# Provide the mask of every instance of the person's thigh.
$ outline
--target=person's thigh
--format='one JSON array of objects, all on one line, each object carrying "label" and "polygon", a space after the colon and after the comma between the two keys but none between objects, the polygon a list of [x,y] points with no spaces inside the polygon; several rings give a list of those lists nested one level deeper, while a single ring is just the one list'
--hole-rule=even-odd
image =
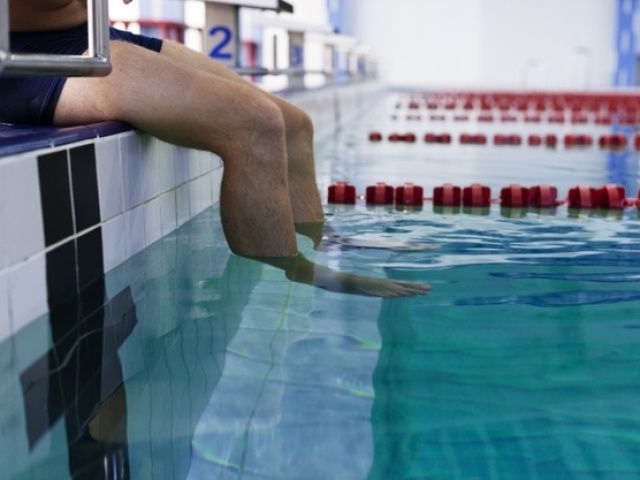
[{"label": "person's thigh", "polygon": [[199,52],[193,50],[180,43],[169,40],[164,40],[162,45],[161,54],[173,59],[178,60],[183,64],[188,66],[226,79],[233,83],[236,83],[250,87],[257,93],[264,96],[279,106],[283,113],[285,121],[292,123],[304,122],[308,121],[305,114],[300,109],[279,96],[270,93],[262,89],[258,86],[250,82],[221,63]]},{"label": "person's thigh", "polygon": [[201,148],[218,152],[230,142],[242,142],[244,128],[252,122],[268,122],[280,113],[275,104],[244,82],[238,82],[193,67],[188,63],[124,42],[116,41],[111,43],[111,59],[114,69],[109,76],[101,78],[70,77],[63,87],[54,116],[54,125],[71,125],[112,120],[118,120],[130,123],[135,127],[168,141],[190,147]]}]

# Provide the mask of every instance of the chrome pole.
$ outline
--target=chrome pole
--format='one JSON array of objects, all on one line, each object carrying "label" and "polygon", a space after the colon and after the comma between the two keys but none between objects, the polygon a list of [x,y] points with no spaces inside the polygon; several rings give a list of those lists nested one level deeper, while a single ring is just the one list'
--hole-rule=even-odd
[{"label": "chrome pole", "polygon": [[8,0],[0,0],[0,75],[2,71],[7,58],[9,54],[9,15]]},{"label": "chrome pole", "polygon": [[0,0],[0,74],[16,76],[107,76],[111,70],[111,65],[109,59],[109,31],[108,0],[88,0],[88,23],[89,27],[88,42],[88,55],[15,54],[10,52],[8,9],[8,0]]}]

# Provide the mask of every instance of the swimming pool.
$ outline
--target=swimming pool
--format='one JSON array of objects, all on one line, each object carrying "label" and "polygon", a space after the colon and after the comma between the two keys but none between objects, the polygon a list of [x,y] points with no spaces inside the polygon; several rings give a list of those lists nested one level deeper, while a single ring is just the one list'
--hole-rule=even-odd
[{"label": "swimming pool", "polygon": [[[334,231],[361,241],[410,242],[438,247],[422,251],[397,251],[330,244],[315,252],[310,241],[300,236],[302,253],[319,263],[350,273],[426,282],[433,286],[431,296],[384,300],[328,292],[288,281],[280,270],[229,254],[215,208],[209,209],[60,304],[60,309],[34,322],[0,345],[0,357],[14,363],[15,380],[2,382],[2,404],[24,404],[25,417],[10,419],[29,432],[24,443],[3,438],[3,462],[13,478],[67,478],[70,471],[128,472],[131,478],[310,479],[546,478],[636,478],[640,469],[640,436],[638,323],[640,226],[637,211],[571,211],[563,205],[551,210],[501,210],[497,204],[483,210],[436,209],[428,202],[417,211],[359,203],[355,206],[326,205],[327,223]],[[620,183],[634,194],[638,184],[638,153],[617,150],[479,146],[369,143],[368,131],[447,130],[456,138],[461,131],[481,129],[490,136],[505,126],[435,121],[391,120],[395,104],[405,93],[390,92],[357,118],[337,123],[334,131],[317,142],[320,189],[338,181],[350,181],[360,191],[379,180],[395,186],[410,181],[430,189],[449,181],[463,186],[475,181],[490,186],[494,196],[505,185],[551,183],[563,193],[576,184]],[[515,124],[508,131],[546,133],[548,126]],[[577,128],[595,135],[612,127],[591,125]],[[25,471],[10,469],[27,455],[31,464]],[[69,311],[79,312],[72,325],[61,322]],[[562,132],[576,127],[565,125],[554,128]]]}]

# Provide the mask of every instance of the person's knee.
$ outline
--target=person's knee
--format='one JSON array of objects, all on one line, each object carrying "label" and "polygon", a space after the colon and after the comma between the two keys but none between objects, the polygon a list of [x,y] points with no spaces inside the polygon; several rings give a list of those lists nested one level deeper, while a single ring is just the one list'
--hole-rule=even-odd
[{"label": "person's knee", "polygon": [[248,149],[252,151],[271,151],[279,149],[284,150],[286,133],[285,124],[282,113],[276,104],[267,99],[259,98],[245,98],[244,107],[239,114],[240,118],[235,118],[237,127],[230,132],[234,137],[231,144],[240,149]]},{"label": "person's knee", "polygon": [[[281,111],[275,103],[267,99],[248,97],[242,100],[244,108],[236,109],[236,115],[230,123],[229,131],[222,135],[216,135],[217,141],[222,140],[220,147],[216,152],[224,158],[232,156],[247,159],[254,159],[251,161],[264,161],[273,162],[282,157],[283,166],[286,158],[285,151],[286,133],[285,122]],[[264,152],[272,152],[266,156]],[[263,152],[257,156],[256,152]],[[275,154],[280,151],[282,155]]]},{"label": "person's knee", "polygon": [[285,121],[281,110],[275,103],[267,99],[259,98],[261,99],[253,99],[251,107],[247,113],[248,117],[248,122],[251,124],[250,135],[261,135],[271,139],[284,139],[285,133]]},{"label": "person's knee", "polygon": [[313,138],[313,123],[309,115],[303,110],[295,106],[290,109],[287,118],[287,133],[289,137],[302,136],[306,138]]}]

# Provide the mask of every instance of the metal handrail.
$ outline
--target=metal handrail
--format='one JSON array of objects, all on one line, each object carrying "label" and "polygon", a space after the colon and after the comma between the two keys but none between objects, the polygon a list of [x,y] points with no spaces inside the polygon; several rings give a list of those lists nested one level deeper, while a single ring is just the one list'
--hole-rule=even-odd
[{"label": "metal handrail", "polygon": [[235,67],[231,69],[236,73],[242,76],[277,76],[281,75],[296,76],[303,76],[309,74],[319,74],[327,76],[331,76],[331,73],[325,70],[308,70],[301,68],[270,69],[263,67]]},{"label": "metal handrail", "polygon": [[111,64],[109,58],[109,25],[108,4],[107,0],[88,0],[88,55],[23,54],[16,54],[10,52],[9,21],[9,13],[8,0],[0,0],[0,75],[28,76],[107,76],[111,71]]}]

